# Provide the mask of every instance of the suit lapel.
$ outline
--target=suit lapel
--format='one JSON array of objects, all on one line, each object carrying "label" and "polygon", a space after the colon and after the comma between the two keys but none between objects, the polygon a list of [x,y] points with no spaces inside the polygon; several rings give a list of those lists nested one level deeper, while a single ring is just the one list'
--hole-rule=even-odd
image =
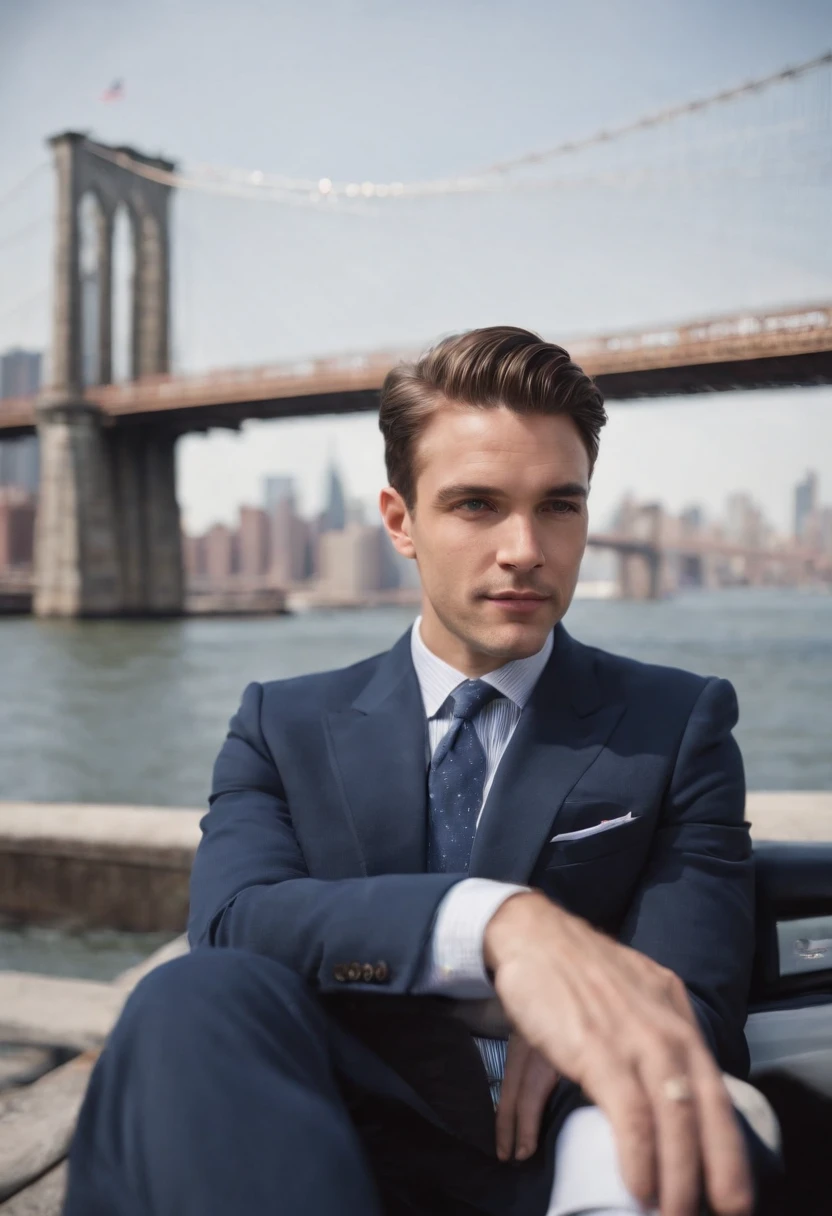
[{"label": "suit lapel", "polygon": [[334,766],[339,775],[346,808],[354,826],[366,874],[423,872],[426,865],[427,770],[427,726],[420,689],[412,662],[409,630],[381,660],[371,680],[349,709],[328,714],[326,720]]},{"label": "suit lapel", "polygon": [[624,710],[623,703],[603,703],[590,650],[572,640],[560,624],[556,629],[554,651],[527,704],[499,766],[485,806],[472,851],[470,874],[505,881],[527,883],[544,843],[552,836],[554,821],[568,795],[599,754]]}]

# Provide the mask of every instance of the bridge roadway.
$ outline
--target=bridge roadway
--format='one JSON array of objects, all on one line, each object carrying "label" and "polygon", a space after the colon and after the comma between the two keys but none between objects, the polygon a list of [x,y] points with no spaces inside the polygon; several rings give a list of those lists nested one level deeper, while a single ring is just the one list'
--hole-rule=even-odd
[{"label": "bridge roadway", "polygon": [[819,551],[800,547],[781,548],[777,547],[751,547],[737,543],[699,535],[683,536],[673,540],[651,540],[628,534],[595,532],[588,535],[587,546],[613,551],[625,555],[662,558],[666,557],[737,558],[760,563],[771,563],[795,571],[812,569],[832,577],[832,558]]},{"label": "bridge roadway", "polygon": [[[596,380],[608,401],[716,391],[832,384],[832,303],[755,313],[747,312],[646,331],[627,331],[567,342],[571,354]],[[360,412],[377,409],[378,391],[388,370],[402,359],[413,358],[415,352],[386,351],[280,363],[272,365],[183,376],[155,376],[121,384],[87,388],[85,397],[118,426],[165,422],[176,433],[207,430],[216,427],[237,428],[246,420]],[[0,400],[0,435],[9,438],[33,432],[36,422],[34,397]]]}]

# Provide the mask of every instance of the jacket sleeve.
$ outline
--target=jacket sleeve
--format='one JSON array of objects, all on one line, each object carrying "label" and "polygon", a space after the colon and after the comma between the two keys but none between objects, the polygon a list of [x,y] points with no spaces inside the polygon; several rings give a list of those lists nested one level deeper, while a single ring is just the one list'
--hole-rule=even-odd
[{"label": "jacket sleeve", "polygon": [[632,904],[620,939],[678,974],[686,984],[699,1023],[721,1068],[742,1078],[748,1072],[748,1052],[743,1033],[754,948],[754,890],[752,850],[748,825],[744,822],[745,784],[741,754],[731,732],[739,716],[734,688],[725,680],[710,679],[703,688],[691,712],[679,748],[643,882]]},{"label": "jacket sleeve", "polygon": [[188,933],[191,946],[237,947],[267,956],[296,971],[321,991],[378,990],[401,994],[411,992],[419,975],[438,905],[460,876],[437,874],[385,875],[332,880],[310,878],[281,779],[262,733],[260,721],[263,689],[252,683],[245,691],[215,765],[208,813],[201,822],[203,835],[192,868]]}]

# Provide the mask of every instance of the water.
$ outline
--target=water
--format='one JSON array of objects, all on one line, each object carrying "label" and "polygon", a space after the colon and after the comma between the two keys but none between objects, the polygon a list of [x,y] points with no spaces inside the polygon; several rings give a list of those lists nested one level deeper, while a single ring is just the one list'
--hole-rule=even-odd
[{"label": "water", "polygon": [[[39,622],[29,618],[0,619],[0,799],[83,801],[201,807],[208,792],[212,763],[245,683],[344,665],[389,647],[415,615],[407,609],[382,609],[259,619],[198,619],[164,622]],[[631,656],[730,678],[740,694],[741,718],[738,733],[751,789],[832,789],[832,596],[779,592],[738,591],[682,596],[658,603],[576,600],[565,622],[576,637]]]},{"label": "water", "polygon": [[69,933],[57,928],[33,926],[24,928],[0,927],[0,970],[17,970],[64,977],[82,978],[107,982],[129,967],[135,965],[170,939],[171,934],[159,933],[131,934],[106,930]]},{"label": "water", "polygon": [[[0,799],[103,802],[200,807],[205,804],[213,761],[245,683],[348,664],[388,647],[408,626],[415,613],[400,608],[254,619],[196,619],[167,622],[41,622],[25,618],[0,619]],[[832,789],[832,595],[746,591],[692,594],[657,603],[576,600],[565,623],[577,638],[635,657],[726,677],[737,687],[742,712],[737,734],[745,759],[750,789]],[[87,935],[69,940],[49,931],[0,932],[0,966],[108,978],[160,943],[119,934]]]}]

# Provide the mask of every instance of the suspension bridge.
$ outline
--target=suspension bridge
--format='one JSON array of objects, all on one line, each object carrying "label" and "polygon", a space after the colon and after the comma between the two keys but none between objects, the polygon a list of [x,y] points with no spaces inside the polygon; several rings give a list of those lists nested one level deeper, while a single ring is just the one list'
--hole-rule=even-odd
[{"label": "suspension bridge", "polygon": [[[50,139],[56,176],[50,384],[39,397],[0,401],[0,439],[39,431],[41,460],[35,608],[42,615],[99,615],[176,613],[184,601],[173,445],[182,433],[241,425],[249,419],[352,412],[376,409],[380,384],[391,366],[414,350],[360,352],[189,375],[171,374],[171,195],[176,190],[349,214],[367,207],[388,208],[451,197],[545,192],[673,181],[687,190],[703,175],[667,152],[673,140],[645,149],[645,139],[694,123],[692,146],[703,148],[712,172],[749,174],[776,163],[776,170],[828,186],[832,169],[832,54],[592,134],[485,166],[480,171],[420,182],[311,180],[211,166],[185,171],[165,158],[147,156],[132,148],[106,146],[77,131]],[[832,301],[822,299],[783,307],[755,308],[633,330],[578,336],[567,346],[611,400],[729,390],[832,383]],[[129,377],[113,384],[113,233],[120,211],[129,216],[133,250]],[[605,543],[655,564],[660,545],[636,546],[612,536]],[[757,148],[750,160],[737,155],[737,125],[725,129],[720,116],[743,109],[740,144]],[[766,120],[748,127],[749,108],[766,99]],[[0,205],[27,188],[30,175],[0,198]],[[635,165],[627,151],[635,141],[643,153]],[[812,90],[795,101],[795,90],[809,81]],[[788,96],[785,119],[777,103]]]}]

